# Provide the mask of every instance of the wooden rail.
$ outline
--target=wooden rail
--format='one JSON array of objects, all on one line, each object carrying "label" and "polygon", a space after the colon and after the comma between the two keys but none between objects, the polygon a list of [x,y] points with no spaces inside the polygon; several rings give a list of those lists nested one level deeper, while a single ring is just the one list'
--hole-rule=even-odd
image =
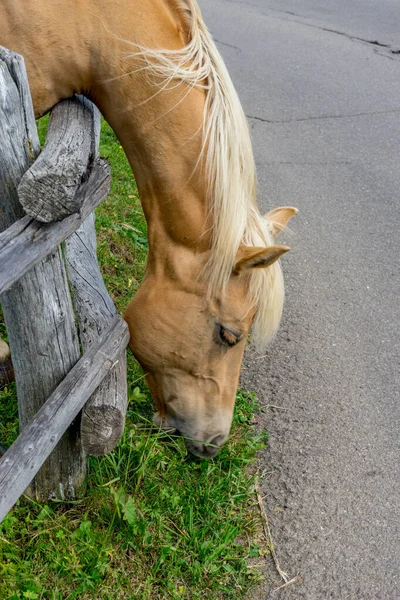
[{"label": "wooden rail", "polygon": [[[119,317],[115,317],[106,333],[85,354],[72,369],[16,440],[0,461],[0,522],[18,499],[49,455],[54,449],[63,434],[77,415],[91,395],[114,366],[121,352],[121,348],[126,346],[129,339],[128,326]],[[60,482],[58,496],[62,499],[75,496],[74,490]],[[74,486],[72,480],[68,486]]]}]

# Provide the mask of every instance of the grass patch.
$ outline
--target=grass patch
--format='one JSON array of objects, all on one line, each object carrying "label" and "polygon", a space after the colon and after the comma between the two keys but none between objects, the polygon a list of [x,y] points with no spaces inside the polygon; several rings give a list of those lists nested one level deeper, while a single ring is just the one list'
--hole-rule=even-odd
[{"label": "grass patch", "polygon": [[[258,571],[249,567],[249,559],[264,553],[256,540],[260,532],[254,494],[255,475],[253,465],[258,450],[266,444],[265,436],[257,434],[252,422],[257,403],[253,394],[238,392],[232,434],[216,459],[209,461],[193,459],[188,455],[182,439],[159,432],[151,425],[152,405],[141,370],[130,354],[128,361],[129,406],[125,434],[115,451],[104,457],[90,459],[88,495],[85,499],[72,503],[52,503],[45,507],[23,498],[0,525],[0,600],[42,599],[47,600],[119,600],[128,599],[159,600],[181,598],[191,599],[249,598],[249,590],[259,579]],[[111,129],[103,123],[101,154],[109,159],[112,167],[112,187],[110,196],[96,211],[99,260],[107,287],[118,309],[122,311],[136,290],[143,275],[147,251],[146,228],[133,178],[125,156]],[[0,393],[0,443],[8,448],[18,433],[15,387],[14,383]],[[0,315],[0,335],[5,338],[5,329]],[[38,125],[43,138],[47,120]]]},{"label": "grass patch", "polygon": [[260,549],[253,540],[257,530],[257,514],[252,507],[254,478],[246,468],[264,441],[253,433],[249,406],[254,406],[254,398],[240,394],[235,418],[236,426],[229,442],[214,461],[195,461],[188,456],[182,440],[153,431],[143,414],[130,409],[130,420],[123,439],[116,450],[108,456],[91,460],[90,492],[84,501],[70,505],[56,503],[49,506],[23,503],[12,511],[0,526],[0,597],[9,599],[38,598],[57,600],[78,598],[115,599],[141,598],[146,599],[185,598],[192,599],[243,598],[257,579],[257,573],[248,568],[247,558],[260,554]]}]

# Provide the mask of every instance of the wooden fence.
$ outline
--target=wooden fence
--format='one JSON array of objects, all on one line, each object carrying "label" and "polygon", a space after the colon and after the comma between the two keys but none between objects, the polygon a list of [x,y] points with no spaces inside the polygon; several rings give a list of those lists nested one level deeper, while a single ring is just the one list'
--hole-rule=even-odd
[{"label": "wooden fence", "polygon": [[79,97],[63,101],[52,110],[45,145],[41,153],[23,58],[0,46],[0,298],[9,340],[16,379],[21,434],[0,460],[0,520],[4,517],[23,492],[40,501],[77,498],[85,493],[87,454],[102,455],[115,447],[123,432],[127,402],[126,361],[125,350],[129,337],[127,326],[119,316],[105,288],[97,262],[93,209],[109,194],[110,172],[108,164],[98,156],[100,118],[97,109],[88,101]]}]

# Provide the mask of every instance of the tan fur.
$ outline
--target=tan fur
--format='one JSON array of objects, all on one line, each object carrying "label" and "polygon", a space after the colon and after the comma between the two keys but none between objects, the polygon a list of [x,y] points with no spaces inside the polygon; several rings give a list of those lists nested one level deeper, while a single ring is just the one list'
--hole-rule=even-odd
[{"label": "tan fur", "polygon": [[240,247],[236,257],[236,261],[233,270],[233,274],[240,274],[255,268],[265,268],[269,267],[281,257],[285,253],[289,251],[289,247],[274,245],[275,246],[263,247],[256,247],[242,246]]},{"label": "tan fur", "polygon": [[[0,43],[25,57],[36,115],[42,115],[61,99],[76,93],[86,94],[95,102],[116,133],[127,155],[135,175],[148,225],[149,253],[146,273],[142,286],[128,307],[125,315],[131,331],[131,348],[148,374],[148,383],[158,410],[158,421],[177,428],[184,434],[191,450],[203,456],[213,456],[228,435],[245,339],[254,320],[263,342],[275,332],[282,311],[283,295],[282,277],[278,261],[263,269],[251,269],[239,274],[232,273],[240,245],[272,247],[273,224],[261,217],[255,203],[255,170],[245,117],[223,62],[206,29],[195,0],[60,0],[0,0]],[[219,335],[222,326],[229,335]]]},{"label": "tan fur", "polygon": [[298,213],[298,209],[291,207],[279,207],[269,212],[265,217],[272,225],[272,231],[273,235],[277,235],[279,233],[284,229],[291,218]]}]

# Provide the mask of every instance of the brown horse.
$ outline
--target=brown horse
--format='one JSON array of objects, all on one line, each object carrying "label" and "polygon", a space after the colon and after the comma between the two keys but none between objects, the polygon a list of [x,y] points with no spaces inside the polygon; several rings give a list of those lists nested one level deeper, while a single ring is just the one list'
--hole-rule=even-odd
[{"label": "brown horse", "polygon": [[41,116],[62,99],[77,93],[87,95],[97,106],[116,133],[133,168],[148,226],[149,252],[145,279],[124,314],[131,330],[131,349],[144,368],[157,411],[155,422],[181,431],[190,450],[203,457],[215,456],[229,434],[241,361],[247,336],[253,323],[255,339],[264,344],[272,337],[280,321],[284,293],[279,258],[289,248],[273,245],[273,237],[296,211],[291,208],[276,209],[264,219],[257,210],[255,168],[246,119],[224,63],[205,26],[195,0],[33,0],[0,0],[0,44],[24,56],[36,115]]}]

